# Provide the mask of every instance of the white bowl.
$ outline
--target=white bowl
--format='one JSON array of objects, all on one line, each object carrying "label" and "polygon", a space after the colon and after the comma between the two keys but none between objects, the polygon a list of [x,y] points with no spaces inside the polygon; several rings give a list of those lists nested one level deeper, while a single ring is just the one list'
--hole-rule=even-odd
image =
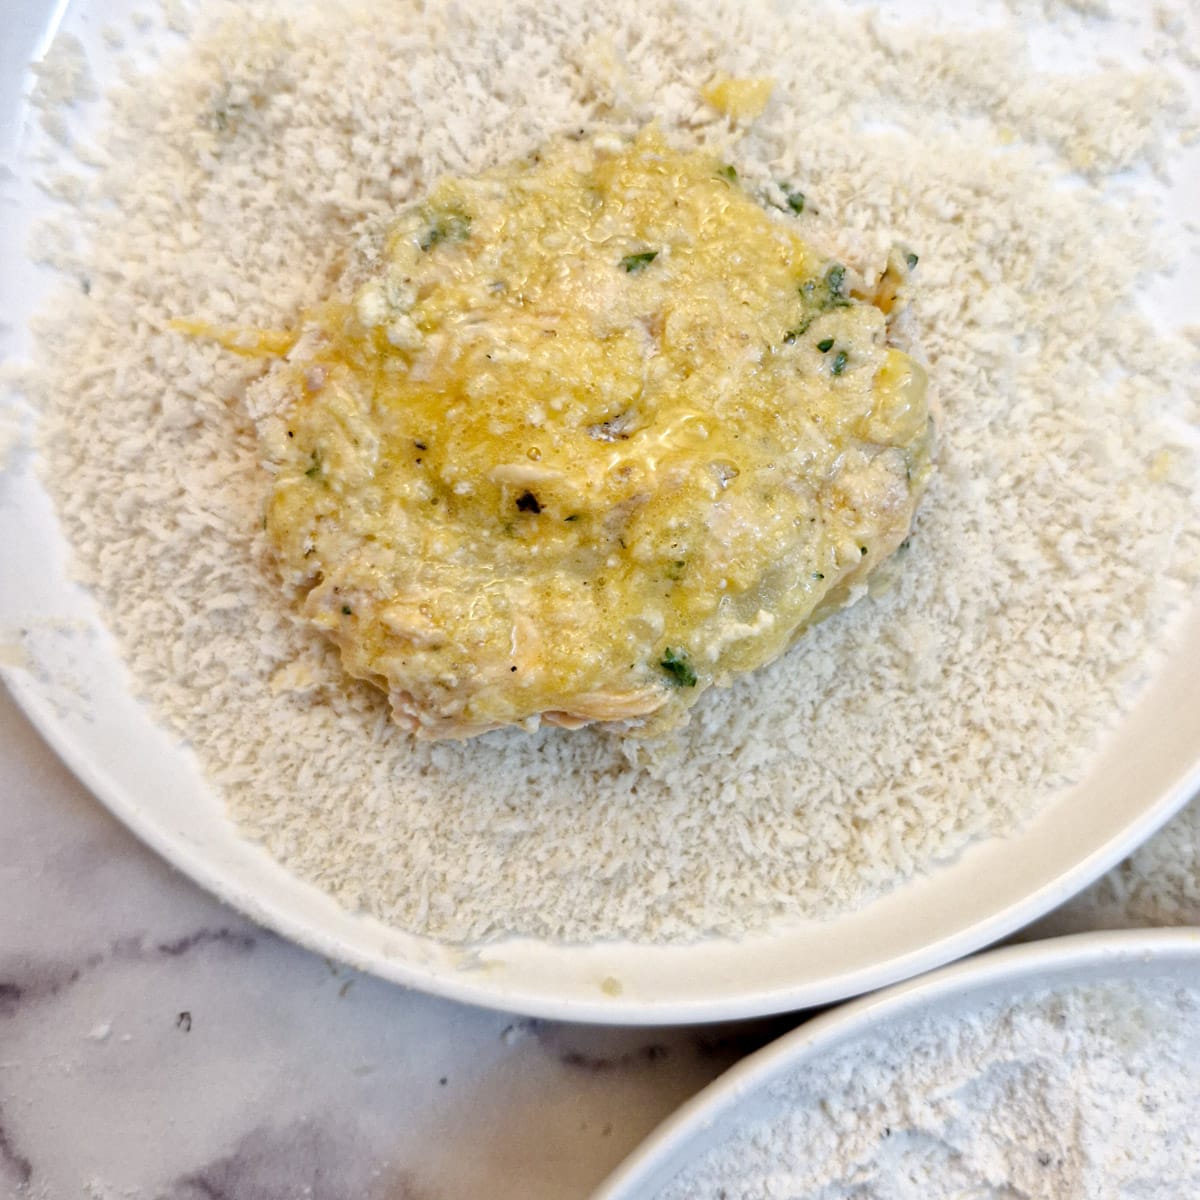
[{"label": "white bowl", "polygon": [[[860,910],[830,920],[801,922],[760,935],[667,946],[611,942],[579,946],[520,938],[467,950],[409,934],[340,907],[331,897],[295,877],[237,831],[191,755],[161,729],[132,695],[128,672],[90,597],[67,578],[68,548],[27,455],[0,478],[0,631],[33,625],[41,640],[35,669],[9,668],[3,673],[16,699],[67,764],[117,817],[185,874],[252,918],[311,949],[408,986],[468,1002],[566,1020],[643,1024],[714,1021],[827,1004],[923,972],[992,942],[1052,909],[1120,860],[1156,830],[1200,785],[1200,611],[1181,632],[1172,655],[1093,761],[1083,782],[1010,836],[977,844],[953,863],[905,884]],[[12,74],[61,17],[102,60],[102,24],[136,7],[132,0],[92,0],[67,6],[43,0],[7,0],[0,70],[0,155],[15,145],[23,116]],[[6,186],[14,218],[0,222],[0,312],[19,318],[10,332],[0,327],[0,349],[24,350],[28,342],[19,320],[35,308],[46,281],[23,257],[24,228],[40,201],[31,185]]]},{"label": "white bowl", "polygon": [[591,1200],[649,1200],[682,1170],[730,1133],[754,1100],[772,1083],[801,1069],[818,1067],[820,1060],[853,1040],[935,1015],[952,1007],[957,1012],[975,1010],[992,1001],[1005,1002],[1036,991],[1086,984],[1169,979],[1200,988],[1200,928],[1171,930],[1137,930],[1083,934],[1008,947],[960,962],[921,978],[852,1002],[816,1017],[742,1061],[691,1099],[657,1129],[594,1194]]}]

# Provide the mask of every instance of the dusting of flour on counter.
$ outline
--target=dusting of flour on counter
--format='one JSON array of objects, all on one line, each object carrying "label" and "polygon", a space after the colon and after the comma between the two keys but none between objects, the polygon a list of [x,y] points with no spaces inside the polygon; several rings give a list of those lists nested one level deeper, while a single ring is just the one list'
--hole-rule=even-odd
[{"label": "dusting of flour on counter", "polygon": [[828,1060],[807,1066],[772,1084],[730,1135],[658,1193],[658,1200],[1050,1200],[1164,1200],[1200,1196],[1200,990],[1160,978],[1038,991],[976,1007],[967,1006],[915,1020],[899,1020],[843,1045]]}]

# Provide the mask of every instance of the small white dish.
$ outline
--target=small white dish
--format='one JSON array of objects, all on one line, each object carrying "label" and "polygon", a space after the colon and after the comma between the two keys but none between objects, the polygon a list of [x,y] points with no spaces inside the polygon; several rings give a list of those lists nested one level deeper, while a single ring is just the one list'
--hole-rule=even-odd
[{"label": "small white dish", "polygon": [[805,1069],[816,1069],[822,1059],[851,1042],[953,1009],[966,1014],[994,1001],[1003,1002],[1036,992],[1080,985],[1165,980],[1200,988],[1200,929],[1136,930],[1076,935],[1003,948],[955,964],[927,976],[851,1002],[811,1020],[742,1061],[686,1103],[664,1123],[596,1191],[591,1200],[650,1200],[683,1170],[728,1134],[771,1083]]}]

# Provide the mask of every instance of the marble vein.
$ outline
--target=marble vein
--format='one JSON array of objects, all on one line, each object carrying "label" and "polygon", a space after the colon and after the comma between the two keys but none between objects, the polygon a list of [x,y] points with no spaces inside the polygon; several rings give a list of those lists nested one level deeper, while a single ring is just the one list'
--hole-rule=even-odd
[{"label": "marble vein", "polygon": [[42,961],[31,955],[19,955],[0,966],[0,1018],[11,1018],[24,1006],[58,996],[63,990],[76,984],[88,973],[111,961],[139,962],[159,957],[177,958],[199,949],[216,947],[243,954],[256,945],[256,936],[227,927],[203,929],[169,941],[155,941],[146,934],[126,935],[113,939],[106,951],[88,953],[79,964]]},{"label": "marble vein", "polygon": [[17,1188],[27,1188],[32,1178],[33,1170],[31,1160],[16,1149],[7,1130],[3,1108],[0,1106],[0,1172],[8,1177]]}]

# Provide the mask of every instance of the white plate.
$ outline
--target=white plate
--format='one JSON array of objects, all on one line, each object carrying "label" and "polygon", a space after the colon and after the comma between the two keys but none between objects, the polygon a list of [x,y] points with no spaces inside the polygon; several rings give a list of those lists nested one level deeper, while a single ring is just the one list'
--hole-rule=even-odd
[{"label": "white plate", "polygon": [[[608,943],[583,946],[515,939],[467,953],[348,912],[238,835],[191,756],[166,735],[132,696],[126,669],[92,601],[66,578],[67,548],[27,456],[0,480],[0,631],[29,627],[38,643],[38,670],[8,669],[5,676],[18,701],[68,765],[124,823],[191,878],[249,916],[311,948],[401,983],[469,1002],[555,1018],[620,1023],[695,1023],[826,1004],[925,971],[994,941],[1056,906],[1122,858],[1181,806],[1200,783],[1200,613],[1195,614],[1169,661],[1097,758],[1083,783],[1012,836],[976,845],[953,864],[904,886],[859,911],[833,920],[808,922],[762,936],[669,947]],[[20,121],[12,73],[60,18],[102,58],[100,27],[127,0],[94,0],[52,12],[45,0],[6,0],[0,69],[0,152],[12,152]],[[14,330],[0,329],[0,349],[27,348],[20,322],[34,308],[46,282],[21,256],[25,225],[39,200],[32,187],[5,187],[5,219],[0,226],[0,247],[6,267],[0,280],[0,315],[18,318]],[[602,986],[609,978],[621,981],[617,996]]]},{"label": "white plate", "polygon": [[917,980],[850,1003],[810,1021],[747,1058],[709,1085],[665,1121],[592,1196],[592,1200],[647,1200],[708,1149],[728,1135],[758,1095],[772,1083],[799,1070],[815,1068],[822,1057],[859,1038],[927,1018],[947,1009],[976,1011],[991,1001],[1003,1002],[1044,989],[1060,989],[1080,985],[1168,979],[1194,987],[1200,986],[1200,929],[1139,930],[1075,935],[1001,949],[954,965]]}]

